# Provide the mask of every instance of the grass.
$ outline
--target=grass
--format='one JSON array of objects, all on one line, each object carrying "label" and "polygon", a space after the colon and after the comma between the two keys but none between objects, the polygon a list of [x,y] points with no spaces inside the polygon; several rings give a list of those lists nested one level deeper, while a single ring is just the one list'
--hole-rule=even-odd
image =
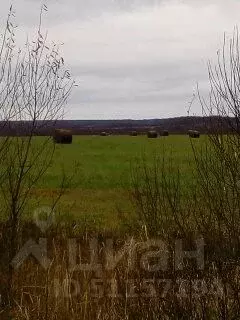
[{"label": "grass", "polygon": [[[188,186],[193,179],[192,172],[193,157],[190,140],[188,136],[173,135],[168,137],[163,137],[155,139],[149,139],[145,136],[109,136],[105,137],[99,136],[74,136],[72,144],[68,145],[57,144],[53,160],[50,166],[44,175],[37,184],[33,191],[33,201],[31,200],[30,206],[26,208],[25,217],[31,217],[32,219],[34,208],[44,205],[49,205],[61,183],[63,169],[65,174],[71,181],[67,190],[55,210],[60,220],[77,220],[86,224],[87,226],[92,225],[97,226],[102,230],[106,228],[113,230],[119,229],[120,224],[119,215],[129,216],[133,214],[134,209],[130,200],[131,178],[131,171],[144,156],[150,164],[155,156],[162,157],[163,153],[180,171],[183,178],[183,185]],[[42,146],[44,143],[44,137],[35,137],[33,142]],[[193,140],[194,144],[199,145],[204,138]]]},{"label": "grass", "polygon": [[[158,223],[159,239],[163,239],[169,251],[168,267],[166,272],[150,269],[152,263],[158,267],[162,257],[162,244],[156,252],[158,246],[155,242],[148,249],[150,237],[158,235],[147,233],[133,219],[132,232],[125,232],[119,227],[118,212],[134,214],[129,200],[130,178],[130,165],[145,156],[150,165],[154,154],[162,156],[164,146],[167,154],[166,163],[171,159],[174,166],[179,167],[183,183],[181,187],[189,187],[193,177],[193,165],[194,161],[189,138],[185,136],[174,136],[150,140],[143,137],[75,137],[73,145],[58,145],[52,164],[44,178],[33,191],[36,198],[48,202],[56,192],[63,164],[67,175],[74,175],[74,182],[64,195],[58,209],[62,215],[60,228],[53,227],[46,231],[48,255],[51,259],[51,264],[46,271],[30,256],[18,269],[14,270],[11,293],[14,297],[13,308],[0,310],[1,318],[21,320],[26,319],[103,319],[200,319],[232,319],[239,314],[239,254],[231,255],[238,246],[238,232],[229,233],[234,236],[225,240],[225,224],[222,230],[213,223],[202,228],[197,224],[196,234],[189,224],[187,215],[180,227],[172,218],[171,211],[167,212],[166,224],[161,214],[167,211],[158,211]],[[204,254],[204,270],[199,270],[193,259],[184,259],[182,271],[176,269],[174,254],[178,250],[174,246],[175,240],[183,240],[184,250],[193,250],[193,239],[203,233],[205,239]],[[40,232],[34,224],[23,223],[22,233],[23,243],[31,237],[39,241]],[[96,271],[77,268],[72,271],[68,261],[95,266],[95,262],[99,263],[104,267]],[[115,268],[109,270],[105,265],[107,257],[111,259],[122,257]],[[202,216],[202,202],[197,200],[194,214]],[[1,275],[1,289],[6,288],[6,270]],[[203,221],[209,221],[208,209],[213,210],[206,201],[206,215]],[[155,199],[151,194],[147,199],[150,210]],[[205,139],[203,136],[200,140],[192,140],[193,144],[200,146]],[[76,246],[72,247],[73,251],[69,251],[69,238],[75,241]],[[95,247],[89,246],[92,236],[99,244]],[[186,203],[186,214],[192,208],[191,204]],[[209,200],[207,191],[200,200]],[[177,204],[176,211],[181,213],[181,207]],[[220,183],[219,194],[224,194]],[[213,205],[219,201],[212,197]],[[152,214],[149,219],[152,224],[154,220]],[[227,266],[226,259],[232,263]],[[36,143],[42,139],[36,137]],[[175,174],[174,168],[169,174]],[[237,245],[233,241],[236,235]],[[162,204],[162,197],[157,205]],[[218,214],[218,206],[217,211],[210,214]],[[7,251],[3,245],[3,253]],[[97,227],[101,232],[95,232]],[[134,261],[133,269],[130,267]]]},{"label": "grass", "polygon": [[[112,230],[119,227],[118,213],[129,215],[133,213],[133,209],[129,196],[129,190],[131,187],[131,167],[144,156],[150,164],[155,154],[161,157],[164,148],[174,164],[178,167],[184,179],[184,182],[187,186],[192,180],[192,169],[193,157],[191,149],[191,144],[188,136],[175,136],[163,137],[156,139],[149,139],[144,136],[133,137],[127,136],[110,136],[106,137],[94,136],[75,136],[71,145],[56,145],[56,151],[52,163],[34,191],[37,197],[42,196],[47,203],[53,190],[58,189],[61,179],[63,167],[66,175],[72,180],[70,186],[57,209],[60,216],[69,219],[75,219],[93,222],[103,228],[106,226]],[[36,137],[36,142],[41,141],[42,137]],[[200,144],[199,140],[194,140],[194,144]]]},{"label": "grass", "polygon": [[45,178],[40,182],[40,186],[44,188],[58,188],[59,180],[62,166],[69,177],[74,173],[74,188],[98,190],[107,189],[127,189],[130,185],[130,169],[131,163],[134,163],[136,159],[140,159],[144,153],[150,159],[154,154],[161,155],[163,145],[165,144],[167,149],[172,151],[172,156],[175,163],[187,174],[186,179],[192,171],[189,168],[189,162],[192,159],[190,142],[188,136],[171,136],[166,138],[152,139],[150,140],[143,136],[134,137],[122,136],[98,137],[100,136],[75,136],[72,145],[57,145],[55,156],[52,165],[47,172]]}]

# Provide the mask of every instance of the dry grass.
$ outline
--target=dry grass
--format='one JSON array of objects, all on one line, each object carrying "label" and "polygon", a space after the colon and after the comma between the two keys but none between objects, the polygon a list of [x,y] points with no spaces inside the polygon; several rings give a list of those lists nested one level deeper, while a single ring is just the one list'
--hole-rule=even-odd
[{"label": "dry grass", "polygon": [[[48,232],[48,257],[52,260],[49,268],[45,270],[31,257],[14,273],[15,303],[13,309],[1,308],[1,319],[15,319],[19,320],[32,319],[36,320],[71,319],[110,319],[114,320],[123,319],[233,319],[233,315],[239,310],[239,302],[235,294],[238,287],[238,268],[232,266],[220,271],[216,265],[213,269],[208,267],[203,271],[198,271],[193,263],[182,271],[176,271],[172,266],[170,257],[169,268],[165,271],[151,271],[145,264],[145,271],[140,264],[141,258],[147,252],[142,243],[148,239],[119,239],[113,234],[88,234],[75,236],[72,228],[65,226],[64,229],[52,230]],[[104,268],[91,271],[72,269],[68,259],[68,239],[75,237],[78,248],[77,262],[89,263],[90,259],[89,250],[89,241],[94,237],[98,242],[99,248],[91,250],[91,254],[97,253],[98,261]],[[106,257],[111,257],[106,249],[108,239],[113,239],[114,254],[122,251],[126,253],[114,269],[107,269]],[[132,269],[131,252],[136,252],[135,264]],[[28,239],[30,226],[25,226],[24,237]],[[201,279],[205,280],[206,285],[201,287]],[[218,279],[219,288],[214,284],[214,280]],[[224,286],[228,290],[224,292]],[[1,281],[5,280],[1,276]]]}]

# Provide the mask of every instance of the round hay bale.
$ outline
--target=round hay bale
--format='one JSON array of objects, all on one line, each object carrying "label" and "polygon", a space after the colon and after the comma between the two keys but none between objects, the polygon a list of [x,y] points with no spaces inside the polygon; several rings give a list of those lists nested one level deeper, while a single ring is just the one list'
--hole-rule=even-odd
[{"label": "round hay bale", "polygon": [[188,133],[189,137],[192,138],[200,138],[200,132],[196,130],[189,130]]},{"label": "round hay bale", "polygon": [[150,130],[152,131],[148,131],[147,136],[149,138],[157,138],[158,136],[158,135],[157,131]]},{"label": "round hay bale", "polygon": [[72,142],[72,132],[71,130],[61,129],[55,129],[54,136],[53,134],[53,139],[54,143],[59,144],[71,144]]},{"label": "round hay bale", "polygon": [[137,131],[133,131],[129,134],[132,136],[137,136]]},{"label": "round hay bale", "polygon": [[108,133],[106,132],[102,132],[101,131],[100,136],[108,136]]},{"label": "round hay bale", "polygon": [[169,132],[167,130],[163,130],[160,134],[162,136],[169,136]]}]

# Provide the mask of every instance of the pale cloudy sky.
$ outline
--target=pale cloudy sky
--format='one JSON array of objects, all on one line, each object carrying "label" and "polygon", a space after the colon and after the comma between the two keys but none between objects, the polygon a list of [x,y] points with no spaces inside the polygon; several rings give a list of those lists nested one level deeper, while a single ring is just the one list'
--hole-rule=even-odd
[{"label": "pale cloudy sky", "polygon": [[[240,0],[116,0],[45,0],[44,2],[48,7],[48,13],[44,15],[43,24],[45,29],[49,30],[49,39],[64,43],[63,49],[64,57],[79,86],[74,90],[68,106],[66,118],[73,119],[113,119],[130,118],[134,119],[151,118],[162,118],[187,115],[188,106],[198,82],[204,95],[208,86],[206,64],[208,59],[215,59],[217,49],[221,47],[224,32],[231,34],[235,25],[240,25]],[[37,25],[40,8],[43,2],[38,0],[18,0],[12,1],[4,0],[1,4],[0,22],[3,26],[9,5],[13,3],[16,13],[16,19],[20,27],[19,32],[23,38]],[[200,105],[195,101],[192,108],[192,113],[201,114]]]}]

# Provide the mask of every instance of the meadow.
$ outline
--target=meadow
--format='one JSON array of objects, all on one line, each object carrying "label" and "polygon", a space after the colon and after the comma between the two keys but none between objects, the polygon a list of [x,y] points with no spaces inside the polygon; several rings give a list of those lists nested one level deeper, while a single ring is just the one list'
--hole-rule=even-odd
[{"label": "meadow", "polygon": [[[239,192],[234,183],[229,184],[229,161],[222,161],[222,151],[209,159],[213,162],[205,162],[204,154],[199,177],[194,177],[197,158],[194,157],[193,147],[200,148],[208,139],[203,136],[199,139],[191,139],[187,136],[174,135],[150,140],[145,136],[132,137],[128,136],[75,136],[72,144],[66,145],[57,144],[53,159],[46,173],[34,188],[28,214],[31,221],[22,223],[19,239],[24,255],[27,242],[31,237],[30,249],[41,249],[41,256],[47,252],[47,263],[46,268],[39,265],[39,251],[31,251],[34,256],[22,261],[19,267],[14,264],[14,272],[8,276],[8,270],[4,268],[6,264],[2,262],[1,286],[5,303],[0,315],[4,319],[24,320],[29,319],[48,320],[85,319],[116,320],[147,319],[238,319],[234,316],[240,314],[239,291]],[[41,231],[33,214],[36,204],[33,200],[39,201],[39,206],[50,203],[57,194],[63,170],[69,181],[66,191],[54,209],[59,222]],[[170,165],[170,171],[164,172],[164,176],[170,184],[163,184],[162,175],[158,181],[155,174],[149,184],[148,175],[143,176],[143,188],[137,189],[132,180],[135,172],[145,164],[152,169],[156,163],[156,156],[160,162],[158,174],[164,169],[160,160],[164,159],[166,166]],[[232,160],[231,175],[238,166],[238,159],[233,148],[229,159],[225,153],[225,160]],[[2,260],[12,244],[2,242]],[[6,308],[9,300],[7,292],[11,293],[10,300],[18,303],[11,309]],[[45,142],[46,138],[34,137],[34,146]],[[184,249],[186,253],[197,253],[197,258],[182,255]],[[6,227],[2,223],[2,234],[6,233]],[[191,188],[196,181],[197,193]],[[41,247],[45,238],[47,247]],[[141,182],[141,176],[137,176],[137,182]],[[50,147],[54,146],[50,140]]]},{"label": "meadow", "polygon": [[[59,204],[58,212],[62,218],[86,221],[89,225],[93,223],[101,228],[115,229],[119,226],[118,213],[123,213],[130,216],[134,210],[130,201],[131,181],[131,174],[141,160],[146,157],[147,164],[153,162],[155,157],[161,158],[163,154],[168,155],[168,159],[179,168],[186,186],[193,178],[192,174],[193,156],[191,144],[189,137],[185,135],[173,135],[168,137],[162,137],[155,139],[149,139],[145,136],[139,136],[135,137],[127,136],[109,136],[105,137],[97,136],[74,136],[72,145],[63,145],[57,144],[53,160],[45,175],[38,184],[35,190],[37,195],[43,195],[46,201],[50,196],[60,185],[63,171],[70,181],[68,187]],[[191,140],[195,144],[199,145],[204,138]],[[36,140],[44,139],[36,136]]]}]

